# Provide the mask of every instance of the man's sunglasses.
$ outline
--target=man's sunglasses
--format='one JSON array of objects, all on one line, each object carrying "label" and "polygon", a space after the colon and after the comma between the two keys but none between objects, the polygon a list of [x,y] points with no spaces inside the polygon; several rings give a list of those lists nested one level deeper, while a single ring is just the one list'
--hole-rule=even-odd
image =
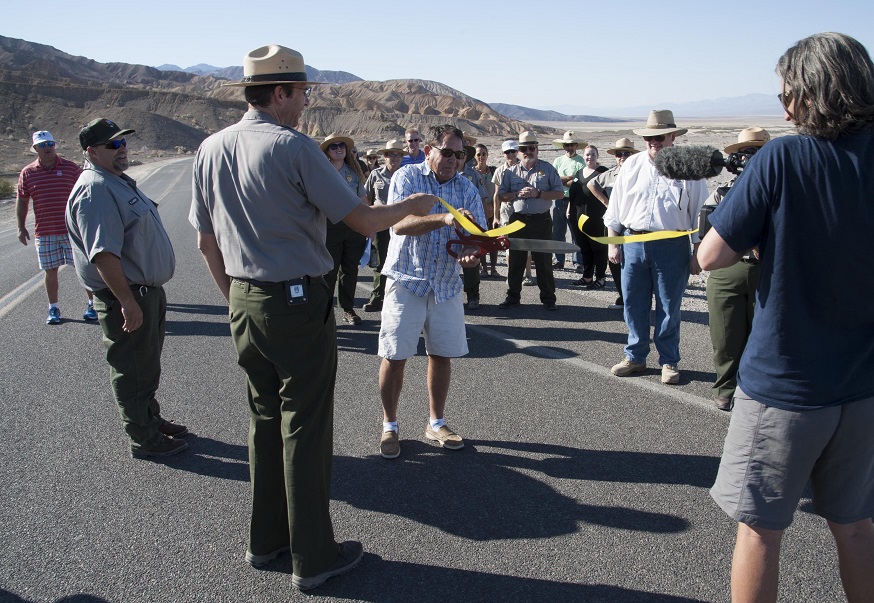
[{"label": "man's sunglasses", "polygon": [[538,146],[534,145],[535,146],[520,146],[518,150],[524,153],[528,152],[532,152],[538,150]]},{"label": "man's sunglasses", "polygon": [[618,158],[626,158],[631,156],[632,154],[631,152],[623,151],[616,151],[615,153],[615,157]]},{"label": "man's sunglasses", "polygon": [[505,155],[510,154],[515,154],[519,152],[516,150],[506,150],[508,151],[504,151],[504,153]]},{"label": "man's sunglasses", "polygon": [[666,135],[658,135],[656,136],[645,136],[643,137],[646,142],[654,141],[658,142],[662,142],[666,139]]},{"label": "man's sunglasses", "polygon": [[414,138],[412,139],[408,139],[407,142],[410,143],[417,142],[421,142],[421,139],[419,138]]},{"label": "man's sunglasses", "polygon": [[34,145],[38,148],[42,149],[51,148],[55,147],[56,143],[53,141],[45,141]]},{"label": "man's sunglasses", "polygon": [[105,148],[111,150],[116,150],[122,147],[126,147],[126,139],[117,140],[111,141],[105,144]]},{"label": "man's sunglasses", "polygon": [[462,160],[466,159],[467,155],[466,151],[453,151],[447,148],[443,148],[435,147],[440,153],[442,157],[447,158],[454,156],[457,160]]},{"label": "man's sunglasses", "polygon": [[328,150],[333,151],[339,149],[346,149],[346,144],[342,142],[338,142],[340,143],[332,143],[327,146]]}]

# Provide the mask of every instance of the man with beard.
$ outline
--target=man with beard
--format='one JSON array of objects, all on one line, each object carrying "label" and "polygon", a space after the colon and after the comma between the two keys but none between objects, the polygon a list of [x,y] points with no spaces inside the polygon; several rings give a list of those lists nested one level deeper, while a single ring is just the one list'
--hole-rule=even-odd
[{"label": "man with beard", "polygon": [[[621,248],[615,244],[609,244],[608,254],[610,262],[621,262],[625,321],[629,331],[624,360],[612,367],[611,372],[618,377],[644,372],[650,348],[650,313],[653,294],[656,300],[656,320],[653,340],[659,355],[662,383],[675,384],[679,382],[680,305],[690,274],[698,274],[700,270],[694,250],[690,256],[689,236],[681,236],[650,241],[625,243]],[[676,126],[672,112],[668,110],[655,110],[650,113],[645,128],[633,131],[644,138],[648,152],[633,155],[626,160],[616,181],[604,218],[610,236],[637,235],[663,231],[687,231],[697,228],[698,214],[708,194],[705,180],[683,181],[669,179],[655,170],[654,160],[659,150],[672,146],[676,137],[685,134],[688,130]],[[697,232],[690,237],[696,251],[700,241]]]},{"label": "man with beard", "polygon": [[92,121],[79,132],[79,140],[87,160],[85,168],[72,190],[67,207],[66,218],[78,278],[94,295],[96,312],[104,334],[103,339],[113,390],[125,430],[130,439],[130,454],[137,458],[164,457],[176,454],[187,448],[187,443],[177,438],[188,434],[187,427],[162,419],[159,404],[155,397],[161,375],[161,355],[165,334],[166,298],[163,286],[174,275],[175,254],[159,215],[157,205],[138,189],[135,181],[124,173],[129,167],[125,137],[135,130],[122,129],[112,121],[100,118]]}]

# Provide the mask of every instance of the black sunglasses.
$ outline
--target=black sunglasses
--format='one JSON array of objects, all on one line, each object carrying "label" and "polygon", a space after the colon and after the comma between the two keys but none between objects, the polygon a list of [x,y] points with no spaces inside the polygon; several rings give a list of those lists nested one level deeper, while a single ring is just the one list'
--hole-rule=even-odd
[{"label": "black sunglasses", "polygon": [[618,158],[626,158],[631,156],[632,154],[631,152],[623,151],[616,151],[615,153],[615,157]]},{"label": "black sunglasses", "polygon": [[52,148],[57,144],[53,141],[43,141],[45,142],[37,143],[35,146],[41,149]]},{"label": "black sunglasses", "polygon": [[510,154],[515,154],[519,152],[516,150],[506,150],[508,151],[504,151],[504,153],[505,155]]},{"label": "black sunglasses", "polygon": [[659,142],[663,142],[666,138],[666,136],[664,135],[659,135],[655,136],[645,136],[643,137],[646,142],[653,141]]},{"label": "black sunglasses", "polygon": [[524,153],[538,150],[538,146],[534,145],[530,146],[520,146],[518,150]]},{"label": "black sunglasses", "polygon": [[333,151],[339,149],[346,149],[346,144],[342,142],[338,142],[340,143],[332,143],[327,146],[328,150]]},{"label": "black sunglasses", "polygon": [[105,144],[105,148],[111,150],[116,150],[123,146],[126,147],[126,139],[121,139],[119,140],[115,140]]},{"label": "black sunglasses", "polygon": [[445,148],[435,147],[440,153],[443,158],[449,158],[453,156],[458,160],[464,160],[467,155],[466,151],[454,151]]}]

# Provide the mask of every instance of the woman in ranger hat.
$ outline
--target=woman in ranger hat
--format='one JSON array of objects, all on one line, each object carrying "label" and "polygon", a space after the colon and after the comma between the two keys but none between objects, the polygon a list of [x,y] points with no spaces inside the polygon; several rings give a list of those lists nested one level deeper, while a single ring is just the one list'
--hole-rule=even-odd
[{"label": "woman in ranger hat", "polygon": [[[343,321],[356,325],[361,324],[362,320],[354,310],[355,291],[360,260],[367,244],[368,238],[351,229],[343,221],[336,224],[328,221],[326,240],[326,245],[334,261],[334,268],[324,276],[330,291],[334,291],[335,283],[338,287],[338,300],[343,312]],[[364,187],[365,178],[358,161],[350,151],[355,145],[352,139],[335,133],[330,135],[321,143],[320,148],[348,185],[362,201],[366,203],[366,193]]]}]

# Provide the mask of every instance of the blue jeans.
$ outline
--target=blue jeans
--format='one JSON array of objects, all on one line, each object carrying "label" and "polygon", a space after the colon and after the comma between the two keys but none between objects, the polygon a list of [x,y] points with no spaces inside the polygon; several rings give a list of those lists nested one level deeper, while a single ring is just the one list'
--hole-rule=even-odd
[{"label": "blue jeans", "polygon": [[688,236],[642,243],[627,243],[623,245],[622,276],[622,289],[624,301],[624,316],[629,332],[624,355],[634,363],[645,363],[650,347],[650,322],[651,300],[654,293],[656,301],[654,339],[660,365],[668,364],[677,365],[680,359],[679,349],[681,317],[680,312],[681,303],[690,273],[690,242]]},{"label": "blue jeans", "polygon": [[[567,219],[568,200],[566,196],[565,198],[554,201],[551,211],[552,217],[552,239],[556,241],[567,241],[566,236],[569,226]],[[565,259],[565,254],[558,254],[554,254],[556,262],[564,265]],[[574,264],[578,265],[582,262],[580,252],[575,252],[573,259]]]}]

